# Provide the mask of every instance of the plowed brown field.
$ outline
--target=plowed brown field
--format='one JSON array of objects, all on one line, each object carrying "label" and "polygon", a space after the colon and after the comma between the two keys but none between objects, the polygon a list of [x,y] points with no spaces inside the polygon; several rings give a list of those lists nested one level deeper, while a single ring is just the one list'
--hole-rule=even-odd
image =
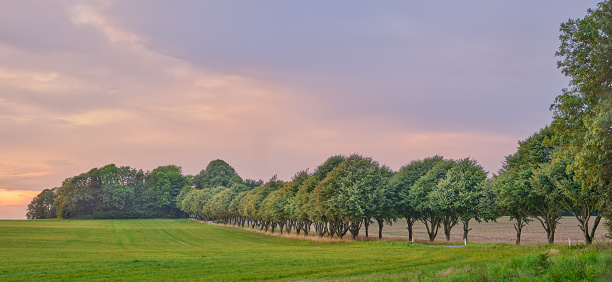
[{"label": "plowed brown field", "polygon": [[[503,217],[494,222],[485,222],[479,223],[473,220],[469,222],[472,229],[468,235],[468,242],[489,243],[505,243],[514,244],[516,239],[516,232],[513,226],[514,221],[510,221],[509,217]],[[555,233],[555,244],[568,244],[568,238],[571,238],[573,244],[580,243],[584,243],[584,237],[579,227],[576,218],[572,216],[561,217]],[[546,234],[540,222],[535,219],[522,229],[521,244],[532,245],[547,244]],[[391,225],[385,224],[383,231],[383,237],[389,239],[408,239],[407,225],[405,220],[399,220]],[[416,241],[424,242],[428,240],[427,232],[425,226],[422,222],[418,221],[414,224],[413,233]],[[451,230],[451,241],[463,243],[463,227],[461,221]],[[607,232],[603,224],[603,218],[596,231],[595,241],[610,240],[604,238]],[[369,232],[369,237],[374,237],[378,236],[378,225],[375,223],[370,225]],[[445,240],[443,229],[440,227],[435,242],[444,242]],[[359,235],[365,235],[364,230]],[[590,224],[592,224],[593,219],[592,217]]]}]

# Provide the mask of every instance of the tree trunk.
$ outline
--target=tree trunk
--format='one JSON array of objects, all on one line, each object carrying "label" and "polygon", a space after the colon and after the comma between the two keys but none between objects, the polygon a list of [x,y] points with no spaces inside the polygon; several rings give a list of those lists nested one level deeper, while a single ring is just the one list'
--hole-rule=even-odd
[{"label": "tree trunk", "polygon": [[305,221],[307,222],[304,222],[303,230],[304,234],[304,236],[308,236],[309,231],[310,221]]},{"label": "tree trunk", "polygon": [[381,239],[382,239],[382,234],[384,223],[384,219],[382,217],[378,217],[377,220],[379,227],[379,231],[378,238]]},{"label": "tree trunk", "polygon": [[[572,213],[579,222],[579,226],[582,232],[585,239],[585,244],[592,244],[594,238],[595,232],[599,224],[602,217],[600,212],[606,207],[600,205],[596,202],[586,201],[579,201],[578,207],[570,204],[566,202],[564,205],[565,209]],[[599,211],[592,226],[589,230],[589,222],[592,214],[599,206]]]},{"label": "tree trunk", "polygon": [[444,215],[442,218],[442,219],[444,230],[445,235],[447,242],[450,241],[450,235],[452,227],[453,227],[457,224],[459,219],[458,218],[456,215]]},{"label": "tree trunk", "polygon": [[536,217],[546,232],[547,236],[548,244],[554,244],[554,236],[556,228],[558,221],[561,216],[557,213],[554,211],[549,211],[541,209],[539,209],[539,211],[541,215]]},{"label": "tree trunk", "polygon": [[328,222],[328,228],[329,232],[328,235],[330,238],[334,236],[335,234],[336,236],[336,230],[335,225],[332,221]]},{"label": "tree trunk", "polygon": [[595,222],[594,220],[593,225],[589,230],[589,223],[591,215],[594,211],[594,209],[587,206],[583,208],[581,214],[577,213],[573,215],[579,220],[579,226],[582,231],[585,238],[585,244],[592,244],[594,238],[595,232],[599,224],[602,217],[600,211],[595,218]]},{"label": "tree trunk", "polygon": [[412,241],[413,239],[413,226],[416,221],[416,218],[411,218],[410,216],[406,216],[408,217],[405,217],[407,222],[407,227],[409,234],[409,240]]},{"label": "tree trunk", "polygon": [[359,231],[361,227],[363,221],[361,220],[357,222],[351,222],[349,226],[349,230],[351,234],[351,239],[354,240],[359,233]]},{"label": "tree trunk", "polygon": [[270,225],[271,233],[274,233],[275,227],[276,229],[277,223],[275,222],[271,222]]},{"label": "tree trunk", "polygon": [[430,212],[428,216],[421,219],[421,221],[425,224],[430,242],[434,241],[437,235],[440,224],[441,219],[436,213],[432,212]]},{"label": "tree trunk", "polygon": [[470,222],[471,218],[466,219],[468,220],[462,220],[463,224],[463,229],[464,233],[463,238],[467,241],[468,236],[468,232],[473,229],[468,228],[469,220]]},{"label": "tree trunk", "polygon": [[364,219],[363,222],[364,222],[365,232],[365,237],[367,238],[369,235],[369,230],[370,220],[368,219]]},{"label": "tree trunk", "polygon": [[349,231],[350,225],[349,223],[341,222],[340,227],[340,232],[339,234],[340,238],[344,238],[342,237]]},{"label": "tree trunk", "polygon": [[283,234],[283,230],[285,226],[285,222],[283,221],[279,222],[280,235],[281,234]]},{"label": "tree trunk", "polygon": [[[350,227],[350,223],[345,222],[342,220],[335,220],[334,222],[333,220],[334,231],[335,235],[340,238],[344,238],[342,237],[349,231]],[[332,224],[332,222],[330,222],[330,227]]]},{"label": "tree trunk", "polygon": [[320,237],[324,236],[327,232],[327,222],[322,223],[318,222],[314,222],[315,228],[315,230],[318,236]]},{"label": "tree trunk", "polygon": [[529,224],[528,223],[525,217],[521,216],[516,216],[515,218],[517,222],[514,225],[514,227],[517,233],[516,241],[516,245],[520,245],[521,239],[521,235],[522,229],[525,225]]}]

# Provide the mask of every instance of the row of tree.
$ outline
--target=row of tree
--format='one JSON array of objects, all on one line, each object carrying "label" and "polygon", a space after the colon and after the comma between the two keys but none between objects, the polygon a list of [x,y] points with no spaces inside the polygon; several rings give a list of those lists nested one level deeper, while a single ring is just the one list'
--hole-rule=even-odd
[{"label": "row of tree", "polygon": [[538,220],[546,232],[549,243],[553,243],[557,224],[563,212],[568,212],[575,216],[583,233],[586,242],[590,244],[593,240],[595,232],[602,218],[604,211],[608,211],[608,197],[596,189],[584,189],[583,182],[568,166],[564,159],[556,157],[558,153],[553,144],[555,136],[553,130],[549,127],[545,127],[521,143],[516,153],[506,157],[503,167],[498,175],[493,177],[490,181],[495,190],[496,200],[496,207],[500,213],[510,215],[512,219],[516,221],[514,225],[517,233],[517,244],[520,243],[521,230],[532,219]]},{"label": "row of tree", "polygon": [[492,219],[493,215],[488,212],[492,208],[491,195],[483,190],[487,173],[474,160],[466,159],[458,161],[446,160],[438,156],[419,161],[414,161],[396,173],[368,157],[355,154],[350,156],[332,156],[312,173],[301,171],[295,174],[291,182],[283,182],[275,177],[263,185],[253,188],[242,183],[230,181],[237,176],[226,175],[227,186],[186,187],[177,197],[177,207],[193,216],[208,220],[215,220],[273,231],[278,228],[281,233],[294,231],[308,234],[313,227],[318,236],[328,235],[342,237],[349,232],[354,239],[364,225],[367,237],[370,223],[378,223],[380,238],[384,224],[404,217],[408,223],[409,236],[412,237],[412,226],[418,219],[426,224],[431,241],[436,237],[439,227],[443,227],[447,241],[450,237],[450,231],[460,220],[463,224],[466,238],[469,230],[468,224],[471,219]]},{"label": "row of tree", "polygon": [[230,165],[221,160],[214,160],[196,176],[183,176],[178,166],[159,167],[150,172],[110,165],[67,179],[61,187],[45,190],[35,197],[28,208],[28,218],[52,218],[55,214],[61,218],[128,218],[179,217],[186,214],[206,220],[215,220],[274,232],[278,228],[281,233],[295,231],[307,235],[313,228],[318,236],[345,236],[348,232],[354,239],[363,227],[368,237],[370,223],[377,223],[380,239],[384,224],[406,219],[409,240],[417,220],[425,224],[430,241],[434,241],[441,227],[448,241],[453,227],[462,222],[464,236],[467,240],[470,220],[493,220],[503,215],[510,215],[516,222],[516,244],[520,243],[521,229],[532,219],[539,220],[547,234],[549,242],[553,244],[555,228],[562,212],[570,212],[576,216],[584,232],[586,241],[590,243],[603,213],[597,213],[589,229],[589,220],[596,209],[605,209],[605,196],[597,193],[586,194],[582,192],[580,182],[567,172],[566,166],[554,158],[554,148],[550,143],[554,132],[547,127],[520,143],[518,151],[507,157],[500,174],[488,180],[486,171],[470,158],[455,161],[436,156],[411,162],[395,172],[368,157],[355,154],[350,156],[332,156],[310,173],[306,170],[296,173],[290,182],[284,182],[274,177],[267,182],[242,179]]}]

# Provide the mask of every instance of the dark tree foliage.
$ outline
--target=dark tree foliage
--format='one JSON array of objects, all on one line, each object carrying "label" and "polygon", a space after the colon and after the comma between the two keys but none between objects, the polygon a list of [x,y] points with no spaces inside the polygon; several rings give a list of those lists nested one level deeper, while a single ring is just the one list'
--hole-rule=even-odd
[{"label": "dark tree foliage", "polygon": [[185,215],[175,205],[177,196],[184,186],[186,182],[181,173],[180,167],[174,166],[159,167],[148,173],[128,167],[118,167],[112,164],[101,168],[95,168],[86,173],[66,179],[58,190],[56,204],[58,217],[63,218],[144,218],[167,217],[179,217]]},{"label": "dark tree foliage", "polygon": [[244,181],[244,185],[245,185],[250,188],[248,189],[250,190],[256,187],[262,186],[264,183],[264,181],[260,179],[259,180],[247,179]]},{"label": "dark tree foliage", "polygon": [[28,206],[26,215],[28,219],[47,219],[56,218],[57,214],[55,204],[57,196],[58,187],[50,189],[45,189],[34,198]]},{"label": "dark tree foliage", "polygon": [[177,196],[185,186],[187,182],[182,175],[181,168],[174,165],[170,165],[168,166],[159,167],[148,173],[146,180],[146,188],[145,195],[149,200],[148,205],[154,202],[157,204],[155,208],[175,217],[182,214],[176,206],[176,198]]},{"label": "dark tree foliage", "polygon": [[220,186],[230,187],[235,183],[242,183],[243,181],[238,175],[234,169],[229,164],[222,160],[214,160],[207,165],[206,169],[201,171],[198,175],[194,176],[193,183],[196,189],[212,188]]}]

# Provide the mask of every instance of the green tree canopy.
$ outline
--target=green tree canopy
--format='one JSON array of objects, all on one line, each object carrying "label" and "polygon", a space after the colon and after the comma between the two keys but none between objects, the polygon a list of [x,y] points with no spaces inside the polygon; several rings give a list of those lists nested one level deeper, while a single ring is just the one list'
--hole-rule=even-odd
[{"label": "green tree canopy", "polygon": [[396,173],[392,177],[389,184],[396,193],[398,198],[395,206],[397,210],[397,214],[403,216],[407,222],[407,228],[409,232],[409,240],[412,240],[413,236],[413,225],[421,216],[420,212],[414,208],[419,203],[411,202],[411,199],[416,200],[416,198],[410,198],[409,195],[411,189],[415,182],[424,175],[439,162],[444,158],[440,156],[435,156],[421,160],[415,160],[404,166]]},{"label": "green tree canopy", "polygon": [[234,168],[224,161],[219,159],[210,162],[207,166],[206,169],[201,171],[198,175],[194,176],[193,180],[194,184],[197,189],[212,188],[220,186],[231,187],[235,183],[241,183],[243,182],[234,169]]},{"label": "green tree canopy", "polygon": [[[444,217],[437,208],[431,197],[431,193],[436,190],[438,184],[446,175],[448,171],[456,165],[456,161],[439,159],[433,167],[423,176],[417,180],[409,191],[408,197],[408,201],[413,204],[413,207],[420,216],[419,218],[426,226],[430,242],[433,241],[437,235],[439,227]],[[446,219],[450,219],[448,215]]]},{"label": "green tree canopy", "polygon": [[[463,238],[466,239],[469,231],[468,223],[472,219],[480,220],[480,204],[484,197],[483,190],[483,186],[487,176],[486,171],[473,159],[466,158],[458,161],[456,166],[452,167],[438,184],[436,189],[430,194],[432,205],[440,214],[448,216],[449,220],[446,224],[454,224],[458,218],[463,222],[464,233]],[[450,230],[453,226],[445,227],[445,234],[448,241],[450,238]]]},{"label": "green tree canopy", "polygon": [[[386,166],[382,166],[371,158],[355,154],[350,156],[328,174],[325,179],[318,184],[314,191],[317,198],[317,202],[327,218],[337,224],[342,225],[348,224],[353,239],[357,236],[364,220],[368,220],[373,217],[382,212],[388,200],[385,196],[385,189],[392,174]],[[338,234],[342,235],[342,231]]]},{"label": "green tree canopy", "polygon": [[57,213],[55,205],[55,202],[57,198],[58,187],[50,189],[46,189],[42,191],[35,197],[33,199],[27,208],[27,212],[26,217],[29,219],[48,219],[57,217]]}]

